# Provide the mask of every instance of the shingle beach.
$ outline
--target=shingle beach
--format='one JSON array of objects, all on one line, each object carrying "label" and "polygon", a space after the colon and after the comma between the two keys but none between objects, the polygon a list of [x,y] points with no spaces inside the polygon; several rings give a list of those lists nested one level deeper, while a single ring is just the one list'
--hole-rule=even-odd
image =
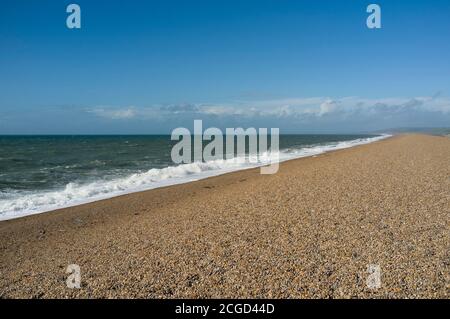
[{"label": "shingle beach", "polygon": [[[450,139],[446,137],[412,134],[395,136],[379,142],[281,163],[279,172],[273,175],[261,175],[259,169],[240,171],[185,184],[131,194],[51,212],[0,222],[0,298],[13,298],[244,298],[450,298]],[[66,270],[69,264],[79,264],[82,278],[80,290],[66,287]],[[378,288],[368,286],[368,267],[379,267],[381,277]]]}]

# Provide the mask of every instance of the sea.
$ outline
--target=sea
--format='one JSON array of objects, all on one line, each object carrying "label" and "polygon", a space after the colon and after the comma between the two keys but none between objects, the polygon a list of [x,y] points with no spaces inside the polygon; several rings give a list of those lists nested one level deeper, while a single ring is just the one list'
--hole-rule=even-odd
[{"label": "sea", "polygon": [[[94,135],[18,136],[0,136],[0,221],[72,206],[125,194],[193,181],[230,172],[270,164],[270,156],[260,156],[257,162],[253,161],[218,159],[209,162],[201,161],[185,164],[174,164],[171,157],[171,149],[177,141],[172,141],[170,135],[112,135],[104,136]],[[372,142],[388,137],[388,135],[280,135],[279,140],[279,157],[280,161],[315,155],[334,150],[341,149]],[[248,153],[242,157],[251,157]]]}]

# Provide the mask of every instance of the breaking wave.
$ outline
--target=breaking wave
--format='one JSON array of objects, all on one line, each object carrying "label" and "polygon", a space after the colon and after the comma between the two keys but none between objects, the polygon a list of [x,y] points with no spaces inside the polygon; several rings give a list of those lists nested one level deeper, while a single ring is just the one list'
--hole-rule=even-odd
[{"label": "breaking wave", "polygon": [[316,155],[326,152],[369,143],[389,137],[390,135],[381,136],[317,145],[295,149],[285,149],[276,154],[263,154],[256,158],[237,158],[226,160],[217,160],[206,162],[197,162],[158,169],[154,168],[144,172],[110,180],[99,180],[87,183],[70,183],[59,189],[50,191],[30,192],[23,192],[13,191],[0,193],[0,220],[5,220],[81,204],[130,193],[193,181],[230,172],[250,168],[267,165],[278,156],[280,162],[292,159]]}]

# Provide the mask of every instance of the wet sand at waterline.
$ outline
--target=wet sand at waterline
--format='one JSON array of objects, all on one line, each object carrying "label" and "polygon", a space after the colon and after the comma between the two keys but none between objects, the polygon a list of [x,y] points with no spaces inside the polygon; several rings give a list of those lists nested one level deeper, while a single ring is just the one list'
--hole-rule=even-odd
[{"label": "wet sand at waterline", "polygon": [[[450,138],[421,135],[400,135],[379,142],[281,163],[279,173],[272,175],[259,175],[259,169],[245,170],[184,184],[132,194],[46,213],[0,222],[0,298],[24,297],[50,298],[55,297],[207,298],[212,297],[336,298],[357,297],[361,298],[450,297]],[[69,289],[66,285],[66,270],[69,264],[78,264],[81,270],[81,289]],[[368,265],[380,266],[380,288],[367,287]]]}]

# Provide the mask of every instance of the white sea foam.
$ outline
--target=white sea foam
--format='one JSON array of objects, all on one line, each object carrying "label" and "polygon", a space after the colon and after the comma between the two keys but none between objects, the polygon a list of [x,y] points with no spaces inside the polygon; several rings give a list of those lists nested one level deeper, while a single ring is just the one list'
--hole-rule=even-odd
[{"label": "white sea foam", "polygon": [[[48,211],[95,201],[129,193],[189,182],[234,171],[261,166],[269,164],[271,159],[270,154],[262,154],[257,163],[244,158],[237,158],[229,160],[217,160],[204,163],[197,162],[158,169],[151,169],[145,172],[133,174],[127,177],[110,180],[101,180],[85,184],[68,183],[63,189],[33,193],[26,193],[16,192],[6,198],[0,195],[0,221]],[[389,137],[389,134],[375,137],[317,145],[295,149],[282,150],[278,153],[280,162],[292,159],[316,155],[326,152],[369,143]]]}]

